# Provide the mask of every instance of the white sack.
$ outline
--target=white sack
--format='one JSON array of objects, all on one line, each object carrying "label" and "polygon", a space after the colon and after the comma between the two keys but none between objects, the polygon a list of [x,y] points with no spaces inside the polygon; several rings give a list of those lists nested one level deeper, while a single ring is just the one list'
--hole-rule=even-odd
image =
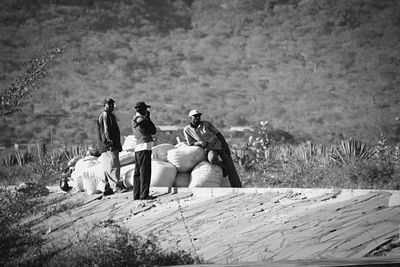
[{"label": "white sack", "polygon": [[83,179],[83,186],[84,190],[89,194],[87,195],[92,195],[100,192],[104,192],[106,183],[105,173],[101,164],[99,164],[89,168],[82,173]]},{"label": "white sack", "polygon": [[191,173],[189,188],[196,187],[220,187],[221,185],[223,176],[222,175],[222,170],[220,166],[211,164],[207,161],[203,161],[194,167]]},{"label": "white sack", "polygon": [[134,170],[129,171],[126,175],[127,176],[124,176],[122,181],[123,181],[124,186],[127,188],[133,188],[134,172]]},{"label": "white sack", "polygon": [[170,150],[175,148],[175,146],[167,143],[163,144],[161,144],[153,147],[152,150],[152,160],[155,160],[168,161],[167,158],[167,152]]},{"label": "white sack", "polygon": [[190,172],[178,172],[175,178],[174,188],[175,187],[188,187],[190,183]]},{"label": "white sack", "polygon": [[121,174],[120,176],[123,183],[127,188],[132,188],[133,186],[133,180],[135,168],[135,164],[130,164],[123,167],[121,167]]},{"label": "white sack", "polygon": [[131,151],[123,151],[119,153],[119,158],[121,168],[123,166],[125,166],[134,163],[135,163],[135,153]]},{"label": "white sack", "polygon": [[81,172],[92,166],[96,165],[100,163],[99,158],[92,156],[86,156],[83,158],[78,160],[75,165],[74,167],[75,171]]},{"label": "white sack", "polygon": [[69,181],[68,180],[69,185],[76,189],[79,193],[80,192],[84,191],[83,186],[83,177],[81,172],[79,172],[73,171],[71,174]]},{"label": "white sack", "polygon": [[71,174],[71,186],[76,189],[80,192],[84,190],[83,185],[83,177],[82,175],[84,171],[93,166],[99,164],[98,158],[93,156],[87,156],[81,159],[80,159],[75,163],[74,170]]},{"label": "white sack", "polygon": [[172,187],[174,183],[177,171],[177,170],[171,163],[162,161],[153,160],[151,163],[152,167],[151,174],[151,181],[150,186],[159,187]]},{"label": "white sack", "polygon": [[135,152],[134,151],[136,145],[137,139],[134,135],[129,135],[125,137],[125,140],[122,146],[122,149],[125,151]]},{"label": "white sack", "polygon": [[128,165],[122,166],[120,169],[120,175],[121,179],[126,176],[127,173],[135,169],[135,164],[130,164]]},{"label": "white sack", "polygon": [[195,166],[201,161],[205,160],[205,155],[203,147],[193,146],[180,146],[175,148],[168,151],[167,156],[168,162],[172,163],[176,167],[179,172],[188,172],[192,170],[194,166]]}]

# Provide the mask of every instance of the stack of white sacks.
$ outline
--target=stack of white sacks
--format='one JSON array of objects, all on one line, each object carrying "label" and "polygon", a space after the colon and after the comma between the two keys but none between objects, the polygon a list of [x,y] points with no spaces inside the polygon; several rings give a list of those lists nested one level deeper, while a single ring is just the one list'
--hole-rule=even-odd
[{"label": "stack of white sacks", "polygon": [[183,143],[179,143],[175,146],[168,144],[162,144],[154,147],[152,151],[152,169],[151,186],[186,187],[230,187],[228,177],[223,177],[221,166],[211,164],[206,160],[203,148],[195,146],[188,146]]},{"label": "stack of white sacks", "polygon": [[[152,152],[152,164],[151,187],[231,187],[228,177],[223,177],[221,166],[211,164],[206,160],[203,148],[195,146],[189,146],[184,143],[179,143],[175,145],[165,143],[153,147]],[[101,159],[92,156],[88,156],[76,162],[74,174],[70,176],[74,181],[73,186],[80,191],[86,191],[89,195],[104,191],[104,172],[101,167],[100,163]],[[134,159],[134,148],[136,141],[134,136],[131,135],[126,137],[120,157],[121,167],[121,178],[124,184],[128,188],[133,187],[134,172],[135,168]]]},{"label": "stack of white sacks", "polygon": [[[75,157],[67,164],[74,168],[68,183],[79,192],[86,191],[90,195],[102,192],[104,192],[106,179],[104,171],[101,164],[101,156],[97,157],[89,155],[84,156],[86,157],[80,158]],[[126,176],[126,172],[129,172],[133,165],[134,167],[134,160],[135,154],[128,145],[119,155],[119,158],[121,166],[121,177]]]}]

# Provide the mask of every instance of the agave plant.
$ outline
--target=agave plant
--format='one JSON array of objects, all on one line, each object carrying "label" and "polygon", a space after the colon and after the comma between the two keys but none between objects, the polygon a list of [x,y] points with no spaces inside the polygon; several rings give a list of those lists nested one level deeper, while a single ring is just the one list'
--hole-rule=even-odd
[{"label": "agave plant", "polygon": [[18,151],[17,152],[11,153],[9,153],[3,156],[2,157],[0,160],[0,165],[3,166],[8,167],[14,165],[16,165],[21,166],[26,164],[31,161],[32,161],[32,157],[33,158],[31,153],[27,151],[21,151],[23,152]]},{"label": "agave plant", "polygon": [[274,155],[276,160],[282,161],[284,163],[288,163],[294,152],[294,147],[290,145],[281,145],[277,147],[275,147]]},{"label": "agave plant", "polygon": [[346,139],[348,140],[343,140],[335,147],[333,151],[330,155],[331,161],[340,165],[347,165],[352,162],[356,160],[367,160],[373,157],[375,153],[372,147],[360,141],[352,139]]},{"label": "agave plant", "polygon": [[8,167],[14,165],[15,165],[16,160],[14,156],[11,154],[6,154],[2,156],[0,160],[0,166]]},{"label": "agave plant", "polygon": [[312,143],[313,142],[307,141],[309,142],[302,143],[296,146],[292,146],[291,151],[292,157],[296,160],[298,160],[305,163],[306,164],[314,164],[319,163],[326,164],[328,161],[328,147],[324,145]]}]

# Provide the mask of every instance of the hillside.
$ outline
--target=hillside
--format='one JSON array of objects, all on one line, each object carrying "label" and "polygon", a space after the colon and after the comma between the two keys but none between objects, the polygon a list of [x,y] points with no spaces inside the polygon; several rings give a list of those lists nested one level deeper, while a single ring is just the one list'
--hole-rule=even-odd
[{"label": "hillside", "polygon": [[[373,143],[379,131],[385,131],[393,141],[400,141],[399,103],[400,99],[400,2],[395,0],[341,0],[337,1],[297,0],[198,0],[141,1],[45,0],[28,1],[16,0],[0,2],[0,88],[4,90],[25,70],[23,64],[50,47],[61,47],[65,54],[48,66],[48,77],[43,80],[39,90],[34,91],[21,111],[1,117],[0,126],[1,130],[0,145],[31,142],[50,142],[51,134],[55,143],[88,144],[95,142],[94,121],[102,109],[102,98],[113,97],[117,102],[116,112],[123,135],[131,133],[129,124],[135,102],[142,100],[151,105],[152,118],[157,125],[185,125],[188,121],[186,113],[195,107],[205,113],[204,118],[212,121],[220,128],[241,125],[257,126],[260,120],[269,120],[274,128],[286,130],[298,138],[312,139],[322,142],[331,142],[343,137],[352,137]],[[61,114],[51,118],[42,114]]]}]

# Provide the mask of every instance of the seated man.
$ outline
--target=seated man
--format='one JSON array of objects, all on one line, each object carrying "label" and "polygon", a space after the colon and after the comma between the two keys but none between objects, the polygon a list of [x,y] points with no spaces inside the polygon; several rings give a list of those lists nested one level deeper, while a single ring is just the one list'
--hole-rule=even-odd
[{"label": "seated man", "polygon": [[[202,121],[201,118],[202,113],[196,110],[189,111],[189,116],[191,123],[184,128],[183,132],[188,145],[202,146],[205,149],[207,158],[210,163],[218,165],[223,169],[224,176],[228,175],[229,180],[232,187],[240,187],[242,186],[234,164],[230,154],[230,149],[224,137],[214,125],[207,121]],[[219,156],[222,160],[222,163],[219,159]]]}]

